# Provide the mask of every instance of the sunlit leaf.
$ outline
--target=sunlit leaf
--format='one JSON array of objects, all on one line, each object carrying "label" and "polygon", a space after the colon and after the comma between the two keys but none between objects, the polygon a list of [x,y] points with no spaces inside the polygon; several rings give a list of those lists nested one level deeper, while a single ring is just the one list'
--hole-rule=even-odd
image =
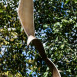
[{"label": "sunlit leaf", "polygon": [[3,11],[3,9],[0,9],[0,13],[4,12]]}]

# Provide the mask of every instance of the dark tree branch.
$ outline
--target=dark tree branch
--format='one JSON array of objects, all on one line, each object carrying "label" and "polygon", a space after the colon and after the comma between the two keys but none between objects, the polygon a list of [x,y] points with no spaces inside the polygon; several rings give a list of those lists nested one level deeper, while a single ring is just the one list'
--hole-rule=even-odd
[{"label": "dark tree branch", "polygon": [[28,39],[27,44],[29,45],[32,41],[32,43],[38,51],[42,58],[46,63],[49,67],[53,75],[53,77],[61,77],[61,76],[57,68],[53,62],[48,59],[45,53],[45,51],[43,45],[39,39],[37,39],[33,36],[29,36]]}]

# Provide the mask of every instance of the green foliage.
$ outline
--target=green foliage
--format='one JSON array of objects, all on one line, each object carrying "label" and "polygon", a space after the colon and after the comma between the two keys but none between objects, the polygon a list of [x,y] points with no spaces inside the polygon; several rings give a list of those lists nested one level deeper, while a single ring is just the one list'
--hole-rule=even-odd
[{"label": "green foliage", "polygon": [[[53,61],[62,72],[61,73],[62,77],[77,77],[77,0],[34,0],[34,16],[36,33],[36,37],[41,38],[42,41],[46,51],[47,56]],[[26,44],[27,39],[25,34],[21,27],[17,13],[18,1],[18,0],[5,0],[2,2],[0,2],[0,77],[4,76],[2,75],[6,75],[9,77],[15,77],[13,76],[20,77],[51,77],[52,75],[49,71],[49,69],[45,63],[41,58],[39,54],[35,49],[33,46],[28,48]]]}]

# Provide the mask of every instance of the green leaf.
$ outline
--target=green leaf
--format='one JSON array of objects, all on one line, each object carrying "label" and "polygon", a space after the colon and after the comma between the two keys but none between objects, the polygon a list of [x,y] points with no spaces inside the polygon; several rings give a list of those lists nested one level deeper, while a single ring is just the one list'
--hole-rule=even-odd
[{"label": "green leaf", "polygon": [[3,11],[3,9],[0,9],[0,13],[4,12]]},{"label": "green leaf", "polygon": [[69,1],[70,0],[66,0],[65,4],[67,4]]},{"label": "green leaf", "polygon": [[73,26],[76,27],[77,27],[77,23]]},{"label": "green leaf", "polygon": [[47,28],[49,26],[46,24],[42,26],[45,28]]},{"label": "green leaf", "polygon": [[77,3],[77,0],[74,0],[75,3]]},{"label": "green leaf", "polygon": [[48,76],[48,72],[45,72],[44,75],[44,77],[47,77]]},{"label": "green leaf", "polygon": [[62,50],[64,48],[64,44],[62,44],[61,47]]}]

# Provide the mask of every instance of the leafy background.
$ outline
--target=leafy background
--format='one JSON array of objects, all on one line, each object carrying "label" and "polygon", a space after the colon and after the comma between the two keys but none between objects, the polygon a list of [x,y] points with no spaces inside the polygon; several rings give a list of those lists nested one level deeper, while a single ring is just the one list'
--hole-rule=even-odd
[{"label": "leafy background", "polygon": [[[62,77],[77,77],[77,0],[34,0],[34,15],[35,27],[35,31],[36,37],[40,39],[43,43],[44,47],[46,51],[45,51],[48,57],[49,58],[53,61],[61,72]],[[26,43],[27,39],[27,37],[24,31],[21,27],[21,26],[18,15],[17,14],[17,10],[19,2],[18,0],[1,0],[0,3],[0,77],[5,77],[3,76],[10,77],[51,77],[52,75],[49,71],[49,69],[45,63],[41,58],[37,50],[35,50],[34,46],[30,45],[32,46],[27,47]]]}]

